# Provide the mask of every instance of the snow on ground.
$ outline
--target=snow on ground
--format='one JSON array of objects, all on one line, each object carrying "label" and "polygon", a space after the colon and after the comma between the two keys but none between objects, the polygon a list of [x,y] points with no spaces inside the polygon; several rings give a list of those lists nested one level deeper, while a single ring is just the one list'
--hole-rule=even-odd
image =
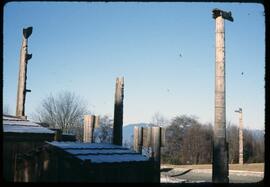
[{"label": "snow on ground", "polygon": [[[240,176],[250,176],[248,175],[257,176],[263,176],[264,172],[247,171],[240,170],[229,170],[229,174],[232,174]],[[192,169],[191,172],[196,173],[208,173],[212,174],[212,169]],[[183,171],[187,169],[180,168],[176,168],[173,170],[178,171]]]},{"label": "snow on ground", "polygon": [[[179,168],[175,168],[167,167],[169,170],[165,171],[166,167],[162,167],[160,167],[164,169],[161,173],[161,182],[170,183],[176,183],[178,179],[179,180],[183,180],[182,183],[195,183],[212,182],[212,170],[210,169],[199,169]],[[257,182],[263,180],[264,172],[243,171],[239,170],[229,170],[229,175],[230,183],[252,183]]]},{"label": "snow on ground", "polygon": [[162,176],[160,179],[160,183],[184,183],[188,180],[184,179],[179,179],[166,176]]}]

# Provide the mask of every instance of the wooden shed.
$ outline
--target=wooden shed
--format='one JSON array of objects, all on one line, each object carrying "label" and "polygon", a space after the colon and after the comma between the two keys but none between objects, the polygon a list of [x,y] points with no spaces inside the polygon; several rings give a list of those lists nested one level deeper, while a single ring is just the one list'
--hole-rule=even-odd
[{"label": "wooden shed", "polygon": [[[154,160],[121,146],[109,144],[83,143],[75,142],[62,142],[54,141],[52,142],[48,142],[42,149],[29,157],[24,157],[18,166],[18,170],[22,171],[23,169],[28,167],[28,171],[32,171],[31,174],[32,181],[53,182],[159,182],[159,177],[160,175],[159,170],[156,169]],[[23,181],[25,180],[22,172],[19,178]]]},{"label": "wooden shed", "polygon": [[45,144],[45,141],[54,141],[55,132],[39,125],[39,124],[23,119],[13,116],[7,115],[3,115],[3,175],[5,181],[16,181],[16,160],[18,156],[22,154],[26,154]]}]

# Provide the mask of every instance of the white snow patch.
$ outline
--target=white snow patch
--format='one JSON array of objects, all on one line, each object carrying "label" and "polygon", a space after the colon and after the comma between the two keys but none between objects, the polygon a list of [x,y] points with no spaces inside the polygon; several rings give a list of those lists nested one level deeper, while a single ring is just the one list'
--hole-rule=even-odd
[{"label": "white snow patch", "polygon": [[[264,174],[264,172],[247,171],[242,170],[229,170],[229,175],[232,174],[239,176],[263,176]],[[206,173],[210,174],[212,173],[212,169],[193,169],[189,172],[194,173]],[[187,169],[185,168],[174,168],[175,171],[184,171]]]},{"label": "white snow patch", "polygon": [[239,170],[229,170],[229,175],[234,173],[235,175],[240,176],[256,176],[263,177],[264,173],[264,172],[247,171]]},{"label": "white snow patch", "polygon": [[162,176],[160,179],[160,183],[184,183],[188,180],[185,179],[182,179],[174,178],[166,176]]}]

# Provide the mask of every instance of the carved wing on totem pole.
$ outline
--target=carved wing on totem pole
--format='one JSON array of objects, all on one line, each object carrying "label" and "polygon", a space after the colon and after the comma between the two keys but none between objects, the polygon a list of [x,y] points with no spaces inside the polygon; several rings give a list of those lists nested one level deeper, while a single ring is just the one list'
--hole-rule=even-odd
[{"label": "carved wing on totem pole", "polygon": [[28,39],[27,38],[32,34],[33,27],[26,27],[28,28],[23,28],[23,34],[24,38]]},{"label": "carved wing on totem pole", "polygon": [[218,16],[222,16],[222,18],[226,19],[232,22],[233,22],[233,18],[230,11],[228,12],[218,9],[213,9],[212,13],[213,11],[213,17],[215,20]]}]

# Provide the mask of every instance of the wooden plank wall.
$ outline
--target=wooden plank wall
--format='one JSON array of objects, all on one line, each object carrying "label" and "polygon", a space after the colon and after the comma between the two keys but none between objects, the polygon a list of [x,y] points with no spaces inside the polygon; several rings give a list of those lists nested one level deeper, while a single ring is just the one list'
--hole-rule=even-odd
[{"label": "wooden plank wall", "polygon": [[[18,177],[17,177],[19,181],[43,182],[158,182],[157,177],[156,179],[157,174],[154,167],[155,163],[154,160],[151,160],[143,162],[107,163],[92,163],[88,161],[82,161],[70,154],[68,154],[61,149],[55,147],[47,144],[40,151],[33,154],[29,157],[23,157],[18,166]],[[28,175],[24,172],[27,171]]]}]

